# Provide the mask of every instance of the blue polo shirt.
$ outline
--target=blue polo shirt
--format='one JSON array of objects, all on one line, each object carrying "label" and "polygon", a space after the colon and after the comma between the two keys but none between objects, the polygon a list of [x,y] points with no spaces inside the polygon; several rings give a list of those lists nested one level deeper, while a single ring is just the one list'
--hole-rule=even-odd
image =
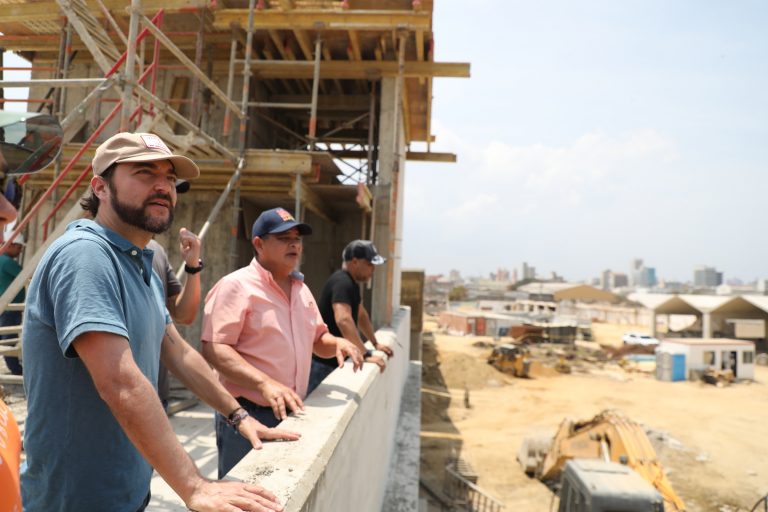
[{"label": "blue polo shirt", "polygon": [[128,339],[135,363],[156,387],[161,343],[169,319],[159,279],[152,271],[152,250],[141,249],[116,233],[90,220],[79,220],[70,224],[65,234],[53,243],[42,258],[30,284],[23,329],[24,383],[28,399],[28,415],[25,426],[24,444],[27,460],[21,476],[23,504],[25,512],[92,511],[136,512],[148,494],[152,470],[125,434],[106,404],[100,397],[85,366],[79,358],[72,344],[80,334],[95,331],[113,333]]}]

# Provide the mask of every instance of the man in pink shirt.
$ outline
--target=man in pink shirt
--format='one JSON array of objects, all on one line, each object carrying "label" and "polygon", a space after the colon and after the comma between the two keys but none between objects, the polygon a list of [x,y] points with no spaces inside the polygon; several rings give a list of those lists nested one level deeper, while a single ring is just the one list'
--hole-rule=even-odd
[{"label": "man in pink shirt", "polygon": [[[252,236],[255,257],[249,265],[222,278],[206,296],[202,329],[202,354],[216,370],[223,385],[251,415],[268,427],[273,427],[286,418],[289,411],[297,412],[303,408],[313,353],[321,357],[336,357],[340,367],[347,356],[351,357],[355,371],[362,367],[363,356],[349,340],[331,335],[323,321],[315,300],[299,272],[295,271],[302,255],[302,237],[313,232],[309,225],[297,222],[290,213],[280,207],[262,212],[253,225]],[[251,445],[228,426],[226,418],[216,415],[219,479],[228,473],[251,449]]]}]

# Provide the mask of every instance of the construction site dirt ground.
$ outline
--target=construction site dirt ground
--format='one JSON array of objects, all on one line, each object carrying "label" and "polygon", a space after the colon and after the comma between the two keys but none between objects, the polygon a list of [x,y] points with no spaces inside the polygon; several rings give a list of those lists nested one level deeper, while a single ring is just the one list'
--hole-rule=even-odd
[{"label": "construction site dirt ground", "polygon": [[[650,375],[626,372],[617,365],[603,364],[569,374],[541,371],[532,379],[518,379],[499,372],[486,363],[491,348],[474,346],[478,342],[493,343],[488,337],[453,336],[436,333],[434,342],[425,342],[423,350],[424,369],[422,399],[421,478],[432,489],[442,490],[446,459],[453,454],[468,462],[478,476],[478,486],[506,505],[506,509],[533,512],[550,510],[552,494],[542,483],[525,475],[516,461],[516,453],[525,436],[538,432],[554,432],[564,418],[587,419],[606,409],[617,409],[651,431],[650,437],[676,491],[685,502],[688,511],[719,512],[749,511],[757,500],[768,492],[768,455],[766,436],[768,421],[768,367],[757,366],[755,382],[742,382],[723,388],[692,382],[660,382]],[[436,325],[428,321],[424,330],[436,329]],[[631,330],[624,326],[615,331]],[[467,393],[470,407],[465,406]]]}]

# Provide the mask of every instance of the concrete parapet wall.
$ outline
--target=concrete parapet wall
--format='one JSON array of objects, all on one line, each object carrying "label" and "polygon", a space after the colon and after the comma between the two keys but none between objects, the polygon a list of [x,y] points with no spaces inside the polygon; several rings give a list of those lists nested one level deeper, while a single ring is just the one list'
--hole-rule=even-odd
[{"label": "concrete parapet wall", "polygon": [[349,365],[332,373],[305,401],[305,411],[282,422],[280,428],[301,432],[302,437],[298,442],[282,443],[267,443],[262,450],[250,452],[229,474],[229,478],[257,482],[276,494],[284,504],[286,512],[359,511],[380,511],[382,507],[391,470],[396,444],[395,438],[403,393],[410,369],[409,359],[410,309],[400,308],[393,319],[393,327],[378,330],[377,335],[378,342],[391,344],[395,352],[383,375],[374,364],[366,364],[362,371],[354,373]]}]

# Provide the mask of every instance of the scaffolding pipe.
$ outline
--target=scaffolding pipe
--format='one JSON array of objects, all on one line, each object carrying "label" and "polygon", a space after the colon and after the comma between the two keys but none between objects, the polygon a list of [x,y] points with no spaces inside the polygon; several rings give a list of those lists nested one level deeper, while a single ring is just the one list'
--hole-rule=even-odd
[{"label": "scaffolding pipe", "polygon": [[[228,97],[232,97],[234,85],[234,75],[235,61],[237,46],[237,40],[233,29],[230,51],[230,59],[229,63],[226,93]],[[223,128],[223,136],[228,137],[231,132],[231,110],[226,110],[224,115]]]},{"label": "scaffolding pipe", "polygon": [[249,102],[248,107],[266,108],[289,109],[309,110],[313,107],[311,103],[289,103],[267,102]]},{"label": "scaffolding pipe", "polygon": [[88,86],[98,85],[106,80],[103,78],[80,78],[72,79],[63,78],[59,79],[41,79],[19,80],[0,80],[0,88],[17,88],[28,87],[47,86],[55,88],[66,88]]},{"label": "scaffolding pipe", "polygon": [[375,84],[371,82],[371,88],[369,110],[368,142],[367,155],[366,184],[368,185],[372,185],[373,172],[373,147],[374,141],[375,119]]},{"label": "scaffolding pipe", "polygon": [[[200,80],[197,74],[193,74],[192,81],[192,85],[190,89],[192,102],[190,110],[190,117],[192,122],[199,127],[199,121],[201,106],[201,101]],[[199,23],[199,28],[196,35],[195,46],[195,57],[194,64],[199,69],[201,68],[203,52],[203,41],[205,26],[205,15],[198,11]]]},{"label": "scaffolding pipe", "polygon": [[321,51],[322,40],[318,34],[315,44],[314,65],[311,104],[311,108],[309,124],[310,151],[315,151],[317,119],[318,91],[319,87],[320,75]]},{"label": "scaffolding pipe", "polygon": [[[150,86],[150,91],[152,94],[156,94],[157,72],[159,66],[160,52],[160,45],[159,40],[155,39],[153,50],[152,75]],[[157,21],[156,22],[158,26],[161,26],[163,21],[164,15],[163,11],[160,11],[156,17]],[[150,116],[154,114],[154,103],[150,100],[149,107]]]},{"label": "scaffolding pipe", "polygon": [[131,6],[127,52],[126,56],[125,79],[123,94],[122,110],[120,120],[120,131],[124,132],[129,130],[129,119],[131,111],[135,73],[134,69],[136,57],[137,39],[139,23],[138,17],[141,6],[141,0],[131,0]]},{"label": "scaffolding pipe", "polygon": [[[72,54],[71,49],[72,26],[68,19],[65,22],[65,29],[62,35],[62,45],[57,63],[58,70],[57,77],[63,79],[68,79],[68,72]],[[66,88],[60,88],[57,92],[54,106],[57,119],[61,119],[67,99]],[[54,179],[60,174],[62,165],[62,151],[57,154],[54,164],[54,168],[53,175]],[[56,189],[51,196],[52,211],[56,209],[55,205],[58,203],[58,189]],[[54,218],[53,225],[54,230],[56,225]]]}]

